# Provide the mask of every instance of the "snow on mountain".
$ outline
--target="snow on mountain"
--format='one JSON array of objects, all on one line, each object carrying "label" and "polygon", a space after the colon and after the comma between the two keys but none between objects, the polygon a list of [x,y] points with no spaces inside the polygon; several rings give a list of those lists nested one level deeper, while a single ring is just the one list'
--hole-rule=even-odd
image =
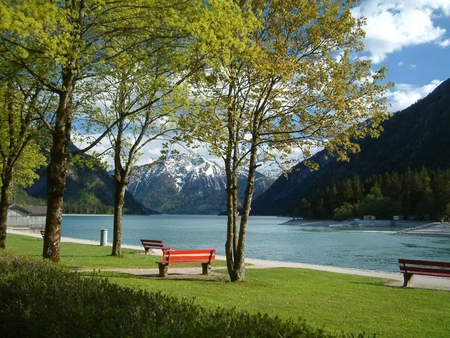
[{"label": "snow on mountain", "polygon": [[[135,167],[130,176],[128,189],[138,201],[163,213],[216,214],[226,209],[226,177],[224,168],[213,161],[198,155],[182,154],[168,156],[164,161],[156,161],[152,163]],[[274,180],[259,174],[255,186],[257,190],[256,195],[264,191]],[[246,174],[242,172],[240,180],[245,181]]]},{"label": "snow on mountain", "polygon": [[257,171],[263,175],[270,178],[276,179],[282,175],[282,171],[278,164],[277,163],[273,161],[274,162],[260,163],[258,168]]},{"label": "snow on mountain", "polygon": [[[147,186],[154,180],[163,175],[172,180],[172,184],[177,187],[178,193],[182,190],[186,182],[192,180],[210,176],[210,180],[213,180],[224,175],[224,171],[220,166],[213,162],[208,160],[201,156],[191,156],[187,154],[178,154],[170,156],[164,161],[156,161],[150,164],[141,166],[134,168],[129,183],[129,190],[135,192],[142,185]],[[216,185],[217,190],[222,187]]]}]

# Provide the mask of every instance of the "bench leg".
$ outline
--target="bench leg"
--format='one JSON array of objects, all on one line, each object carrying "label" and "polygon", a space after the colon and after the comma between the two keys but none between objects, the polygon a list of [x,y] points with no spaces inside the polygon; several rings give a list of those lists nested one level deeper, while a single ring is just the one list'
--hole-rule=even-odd
[{"label": "bench leg", "polygon": [[167,275],[168,269],[168,265],[164,265],[160,263],[158,263],[159,271],[159,276],[162,277],[166,277]]},{"label": "bench leg", "polygon": [[202,274],[205,275],[209,275],[209,272],[211,268],[211,264],[207,263],[202,263]]},{"label": "bench leg", "polygon": [[403,287],[407,287],[410,283],[412,280],[413,274],[407,273],[403,273],[404,283],[403,282]]}]

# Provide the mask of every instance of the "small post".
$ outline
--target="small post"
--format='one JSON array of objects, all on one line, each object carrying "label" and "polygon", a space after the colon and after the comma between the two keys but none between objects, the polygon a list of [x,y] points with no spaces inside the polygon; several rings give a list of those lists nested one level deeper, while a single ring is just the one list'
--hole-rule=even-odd
[{"label": "small post", "polygon": [[202,263],[202,275],[209,275],[209,272],[211,268],[211,264],[209,263]]},{"label": "small post", "polygon": [[106,229],[102,229],[100,232],[100,246],[106,246],[107,244],[107,231]]},{"label": "small post", "polygon": [[411,284],[413,276],[413,274],[405,272],[403,274],[404,280],[403,287],[407,287]]},{"label": "small post", "polygon": [[157,262],[158,263],[159,271],[159,277],[166,277],[168,272],[168,265],[165,265],[161,263]]}]

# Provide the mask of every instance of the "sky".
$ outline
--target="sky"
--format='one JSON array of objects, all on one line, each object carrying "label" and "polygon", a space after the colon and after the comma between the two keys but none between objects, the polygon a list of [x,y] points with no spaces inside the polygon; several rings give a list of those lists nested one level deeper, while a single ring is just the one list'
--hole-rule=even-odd
[{"label": "sky", "polygon": [[366,17],[366,36],[364,40],[365,49],[363,55],[371,59],[374,71],[384,65],[387,69],[387,80],[395,84],[388,95],[391,106],[390,111],[395,112],[408,107],[431,92],[443,81],[450,78],[450,0],[362,0],[353,11],[354,17]]},{"label": "sky", "polygon": [[[408,107],[429,94],[441,83],[450,78],[450,0],[362,0],[353,10],[353,16],[358,17],[366,17],[366,23],[364,27],[366,34],[364,41],[365,48],[362,56],[371,59],[373,72],[383,66],[387,67],[387,74],[386,81],[392,82],[394,86],[388,94],[391,112],[396,112]],[[159,156],[162,146],[156,141],[146,146],[144,153],[137,164],[140,165],[151,162]],[[199,154],[211,159],[206,149],[200,149]],[[99,148],[106,148],[105,144]]]}]

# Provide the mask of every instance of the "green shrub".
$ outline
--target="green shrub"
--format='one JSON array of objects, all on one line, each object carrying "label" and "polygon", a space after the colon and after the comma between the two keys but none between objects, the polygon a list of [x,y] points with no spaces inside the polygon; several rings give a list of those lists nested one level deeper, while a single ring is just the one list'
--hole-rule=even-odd
[{"label": "green shrub", "polygon": [[90,278],[83,278],[76,274],[46,261],[26,259],[2,253],[0,257],[0,330],[2,337],[138,337],[321,337],[349,336],[344,334],[334,335],[310,328],[303,321],[283,321],[278,318],[260,314],[256,315],[218,308],[214,311],[201,308],[192,302],[163,295],[159,293],[149,293],[144,291],[120,287],[94,275]]}]

